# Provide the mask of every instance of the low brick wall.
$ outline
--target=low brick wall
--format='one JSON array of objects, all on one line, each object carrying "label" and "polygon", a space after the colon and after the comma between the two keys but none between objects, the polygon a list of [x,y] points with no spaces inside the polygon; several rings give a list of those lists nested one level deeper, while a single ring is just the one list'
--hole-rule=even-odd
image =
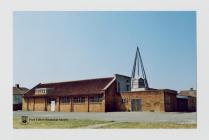
[{"label": "low brick wall", "polygon": [[60,112],[71,112],[71,102],[67,103],[61,103],[60,106]]}]

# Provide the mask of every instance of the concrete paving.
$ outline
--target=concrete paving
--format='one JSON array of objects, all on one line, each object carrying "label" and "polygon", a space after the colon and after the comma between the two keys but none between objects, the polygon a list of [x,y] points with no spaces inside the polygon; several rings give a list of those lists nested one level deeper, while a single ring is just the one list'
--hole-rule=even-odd
[{"label": "concrete paving", "polygon": [[197,117],[197,116],[196,112],[190,113],[169,112],[109,112],[105,113],[85,112],[28,112],[20,111],[16,111],[12,113],[14,117],[28,116],[31,118],[35,118],[54,119],[81,119],[100,120],[108,121],[125,122],[163,122],[182,123],[196,123]]}]

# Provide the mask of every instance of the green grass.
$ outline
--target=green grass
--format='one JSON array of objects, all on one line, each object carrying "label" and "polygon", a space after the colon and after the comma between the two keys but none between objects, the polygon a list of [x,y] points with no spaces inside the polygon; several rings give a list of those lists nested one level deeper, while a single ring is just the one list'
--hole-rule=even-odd
[{"label": "green grass", "polygon": [[20,118],[14,118],[13,121],[13,128],[18,129],[37,129],[57,129],[62,128],[60,129],[75,128],[80,128],[89,126],[93,126],[99,124],[105,124],[98,127],[100,128],[104,128],[104,129],[108,128],[113,129],[127,128],[132,129],[150,129],[154,128],[159,129],[163,128],[167,129],[169,128],[173,129],[184,128],[192,129],[190,128],[195,128],[198,126],[195,124],[185,124],[167,123],[157,123],[129,122],[115,122],[107,121],[89,120],[76,120],[78,119],[62,120],[55,121],[47,120],[30,120],[28,124],[22,124]]},{"label": "green grass", "polygon": [[85,127],[91,125],[101,124],[108,123],[107,121],[88,120],[78,120],[74,119],[68,120],[59,121],[61,120],[56,121],[46,120],[37,121],[36,119],[36,121],[32,120],[32,121],[30,120],[28,124],[22,124],[20,118],[14,118],[13,121],[13,128],[18,129],[23,129],[28,128],[37,129],[35,128],[40,129],[51,129],[64,128],[62,129],[67,128],[76,128]]},{"label": "green grass", "polygon": [[111,128],[115,129],[120,128],[131,128],[129,129],[133,128],[148,129],[156,128],[157,129],[162,129],[160,128],[167,129],[172,129],[185,128],[190,129],[195,128],[198,126],[195,124],[185,124],[169,123],[145,123],[141,122],[143,123],[135,122],[117,122],[119,123],[115,123],[103,126],[100,128]]}]

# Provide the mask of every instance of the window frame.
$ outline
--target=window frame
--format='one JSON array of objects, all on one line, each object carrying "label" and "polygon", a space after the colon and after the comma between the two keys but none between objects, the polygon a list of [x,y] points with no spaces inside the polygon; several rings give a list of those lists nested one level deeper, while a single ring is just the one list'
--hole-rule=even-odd
[{"label": "window frame", "polygon": [[73,103],[85,103],[86,99],[84,96],[80,96],[82,97],[73,97]]},{"label": "window frame", "polygon": [[66,96],[62,96],[64,97],[60,97],[60,103],[63,104],[69,104],[70,102],[70,97]]},{"label": "window frame", "polygon": [[96,95],[94,96],[90,96],[89,99],[89,103],[101,103],[103,99],[102,95]]}]

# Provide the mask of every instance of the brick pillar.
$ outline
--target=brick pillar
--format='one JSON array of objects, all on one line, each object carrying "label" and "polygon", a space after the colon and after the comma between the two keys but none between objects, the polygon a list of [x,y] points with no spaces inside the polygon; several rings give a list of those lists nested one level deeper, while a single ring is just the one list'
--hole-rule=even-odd
[{"label": "brick pillar", "polygon": [[70,107],[71,105],[70,112],[73,112],[73,97],[70,97],[71,104]]},{"label": "brick pillar", "polygon": [[59,98],[58,96],[56,99],[56,100],[55,104],[56,102],[55,107],[55,111],[58,111],[59,113],[59,105],[60,105],[59,101],[60,103]]},{"label": "brick pillar", "polygon": [[102,103],[103,107],[103,112],[106,112],[106,100],[105,91],[103,91],[103,95],[102,93],[103,97]]},{"label": "brick pillar", "polygon": [[33,111],[35,111],[35,98],[33,98],[33,102],[34,100],[33,105]]},{"label": "brick pillar", "polygon": [[89,111],[89,96],[87,96],[88,108],[88,113]]},{"label": "brick pillar", "polygon": [[58,110],[60,113],[60,97],[57,99],[59,99],[59,103]]},{"label": "brick pillar", "polygon": [[29,111],[29,98],[27,98],[27,111]]},{"label": "brick pillar", "polygon": [[47,111],[47,98],[45,98],[45,111]]},{"label": "brick pillar", "polygon": [[28,98],[26,98],[22,97],[22,110],[24,110],[28,111]]}]

